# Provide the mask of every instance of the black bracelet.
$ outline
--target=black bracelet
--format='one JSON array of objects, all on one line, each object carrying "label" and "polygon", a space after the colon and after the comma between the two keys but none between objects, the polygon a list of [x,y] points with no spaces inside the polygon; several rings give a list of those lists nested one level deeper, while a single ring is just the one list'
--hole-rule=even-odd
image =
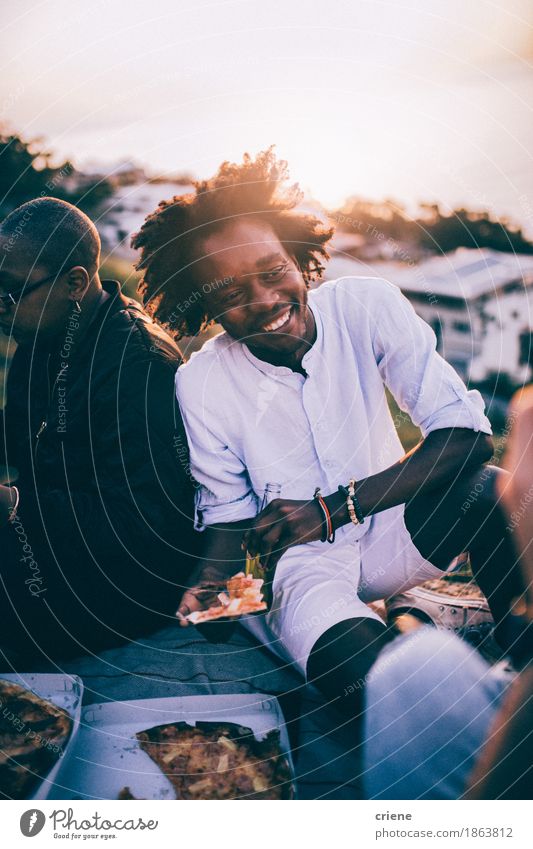
[{"label": "black bracelet", "polygon": [[347,498],[351,498],[355,513],[359,524],[364,524],[364,515],[358,499],[356,494],[350,496],[348,487],[339,484],[338,491],[340,492]]}]

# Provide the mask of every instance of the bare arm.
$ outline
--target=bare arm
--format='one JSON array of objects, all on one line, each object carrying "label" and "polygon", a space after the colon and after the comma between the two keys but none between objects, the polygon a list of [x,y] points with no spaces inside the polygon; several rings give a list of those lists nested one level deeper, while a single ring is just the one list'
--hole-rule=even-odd
[{"label": "bare arm", "polygon": [[[478,467],[491,458],[493,452],[492,439],[484,433],[463,428],[435,430],[396,463],[383,471],[357,482],[356,491],[364,516],[376,513],[406,502],[415,495],[442,485],[466,468]],[[250,554],[261,554],[262,562],[272,568],[287,548],[294,545],[320,539],[322,534],[322,515],[316,501],[291,501],[278,499],[268,506],[257,519],[253,528],[245,537]],[[324,497],[336,528],[349,523],[350,519],[344,494],[335,492]]]},{"label": "bare arm", "polygon": [[[216,604],[216,596],[228,578],[244,568],[243,535],[250,554],[260,553],[263,564],[273,568],[285,550],[293,545],[322,538],[322,518],[316,501],[294,501],[276,499],[257,519],[212,526],[205,531],[205,547],[201,563],[191,578],[189,590],[185,592],[176,615],[184,627],[189,624],[185,618],[189,613]],[[480,465],[492,456],[492,440],[484,434],[465,429],[443,429],[431,433],[393,466],[360,482],[357,490],[364,513],[368,515],[402,503],[422,490],[438,486],[467,466]],[[344,497],[336,492],[326,498],[337,527],[350,521]]]},{"label": "bare arm", "polygon": [[[493,452],[492,438],[484,433],[462,428],[437,430],[432,432],[395,464],[381,472],[358,482],[356,492],[364,514],[369,515],[405,503],[415,495],[438,487],[453,479],[457,473],[465,469],[480,466],[489,460]],[[327,497],[326,501],[337,527],[350,521],[343,495],[337,492]]]}]

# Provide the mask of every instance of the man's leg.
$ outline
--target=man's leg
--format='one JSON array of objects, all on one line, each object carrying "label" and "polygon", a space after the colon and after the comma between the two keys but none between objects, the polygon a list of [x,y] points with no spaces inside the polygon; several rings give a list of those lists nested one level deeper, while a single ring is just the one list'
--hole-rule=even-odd
[{"label": "man's leg", "polygon": [[389,636],[383,620],[358,597],[361,578],[360,547],[358,542],[339,540],[333,547],[315,543],[292,547],[283,556],[278,564],[274,581],[272,609],[264,616],[249,617],[252,621],[243,623],[269,648],[298,667],[307,680],[352,717],[360,712],[364,679],[382,647],[388,642]]},{"label": "man's leg", "polygon": [[404,516],[405,524],[415,546],[426,559],[442,570],[446,570],[454,557],[467,549],[470,553],[472,570],[477,582],[487,599],[496,623],[501,623],[508,611],[512,600],[523,592],[523,587],[519,565],[509,529],[496,494],[496,480],[498,476],[508,474],[494,466],[485,466],[473,472],[461,475],[450,484],[437,490],[415,496],[406,506]]},{"label": "man's leg", "polygon": [[425,626],[395,640],[380,656],[368,677],[365,693],[364,744],[364,775],[365,797],[372,799],[458,799],[464,794],[469,776],[489,733],[491,724],[514,677],[500,666],[492,668],[470,647],[451,633]]},{"label": "man's leg", "polygon": [[362,713],[365,686],[370,670],[384,646],[392,639],[394,633],[378,620],[370,618],[355,618],[342,621],[326,631],[318,640],[312,650],[307,665],[307,681],[317,687],[330,702],[334,703],[338,709],[354,718]]}]

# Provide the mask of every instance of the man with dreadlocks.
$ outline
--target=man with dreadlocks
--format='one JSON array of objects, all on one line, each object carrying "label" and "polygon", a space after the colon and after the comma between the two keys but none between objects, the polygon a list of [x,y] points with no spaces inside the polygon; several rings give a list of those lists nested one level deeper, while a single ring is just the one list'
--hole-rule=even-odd
[{"label": "man with dreadlocks", "polygon": [[[332,700],[352,715],[360,710],[364,679],[391,633],[368,603],[442,575],[456,555],[469,548],[474,571],[499,624],[504,622],[511,598],[517,593],[514,558],[494,494],[495,468],[482,466],[492,456],[491,428],[479,392],[468,390],[453,369],[436,353],[434,333],[415,313],[397,287],[380,278],[354,277],[326,283],[309,291],[309,283],[321,277],[332,231],[314,215],[297,210],[301,197],[297,184],[285,189],[286,166],[269,150],[238,165],[225,162],[212,179],[196,184],[195,192],[162,203],[134,238],[144,276],[144,298],[158,319],[179,334],[195,334],[216,320],[224,329],[177,371],[176,387],[190,445],[192,473],[198,482],[196,527],[208,530],[204,560],[178,610],[180,620],[211,602],[206,588],[242,568],[243,550],[260,557],[263,565],[274,572],[271,607],[263,617],[248,617],[247,624],[277,653],[294,664]],[[405,455],[387,406],[385,385],[422,431],[423,441]],[[269,482],[281,484],[281,494],[257,516],[261,495]],[[461,507],[472,492],[468,511]]]}]

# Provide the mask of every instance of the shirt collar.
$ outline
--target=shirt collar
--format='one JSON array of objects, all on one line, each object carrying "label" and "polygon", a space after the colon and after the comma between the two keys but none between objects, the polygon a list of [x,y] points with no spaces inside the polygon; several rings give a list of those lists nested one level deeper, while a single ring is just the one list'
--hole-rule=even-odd
[{"label": "shirt collar", "polygon": [[[313,344],[302,359],[302,365],[308,373],[307,367],[313,360],[316,350],[322,350],[323,330],[322,318],[316,303],[312,297],[313,292],[309,292],[308,305],[315,319],[316,333],[316,338]],[[293,370],[285,366],[277,366],[269,363],[255,356],[245,343],[241,343],[243,352],[247,360],[261,372],[273,376],[282,376],[296,374]]]}]

